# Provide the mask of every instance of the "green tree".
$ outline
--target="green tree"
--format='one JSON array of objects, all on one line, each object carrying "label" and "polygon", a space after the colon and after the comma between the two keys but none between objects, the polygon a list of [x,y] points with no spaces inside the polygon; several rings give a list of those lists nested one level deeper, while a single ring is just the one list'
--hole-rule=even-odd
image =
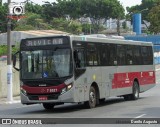
[{"label": "green tree", "polygon": [[26,25],[19,25],[13,30],[18,31],[23,31],[34,30],[35,29],[32,25],[28,25],[24,24]]},{"label": "green tree", "polygon": [[[91,21],[93,26],[94,26],[96,34],[99,31],[100,25],[101,24],[105,23],[107,19],[111,18],[115,18],[119,20],[124,17],[124,9],[123,7],[118,0],[86,0],[88,1],[84,0],[81,0],[81,8],[82,14],[85,14],[92,19]],[[102,21],[103,18],[103,23]]]},{"label": "green tree", "polygon": [[69,32],[74,34],[78,34],[82,33],[82,25],[78,22],[74,20],[72,20],[68,26],[68,28]]},{"label": "green tree", "polygon": [[2,6],[2,0],[0,0],[0,6]]},{"label": "green tree", "polygon": [[58,30],[65,31],[67,32],[68,31],[68,27],[69,21],[68,21],[63,18],[54,18],[51,23],[52,27]]},{"label": "green tree", "polygon": [[6,55],[7,53],[7,46],[5,45],[0,45],[0,57],[2,55]]},{"label": "green tree", "polygon": [[0,32],[6,32],[7,26],[7,6],[5,5],[0,4]]},{"label": "green tree", "polygon": [[65,15],[70,15],[70,18],[73,19],[77,19],[81,17],[90,17],[91,19],[92,24],[95,32],[96,34],[99,30],[100,26],[100,24],[102,24],[109,18],[115,18],[122,19],[120,18],[124,17],[124,11],[123,7],[118,0],[57,0],[57,12],[61,12],[61,16],[65,17]]},{"label": "green tree", "polygon": [[57,0],[58,4],[57,5],[57,9],[60,14],[61,12],[61,16],[64,16],[69,14],[72,19],[76,19],[81,17],[81,8],[79,7],[81,7],[80,3],[81,5],[81,0]]},{"label": "green tree", "polygon": [[90,24],[85,23],[83,24],[82,25],[82,30],[84,34],[89,34],[94,32],[92,30],[94,29],[92,25]]},{"label": "green tree", "polygon": [[127,11],[129,15],[131,15],[135,13],[142,13],[142,19],[144,20],[148,20],[148,14],[153,7],[157,5],[156,4],[160,1],[158,0],[142,0],[142,3],[139,5],[134,6],[130,7],[127,7]]},{"label": "green tree", "polygon": [[42,12],[42,6],[37,4],[33,4],[32,2],[29,2],[25,5],[25,9],[28,14],[28,12],[32,13],[41,14]]},{"label": "green tree", "polygon": [[82,26],[78,21],[74,20],[67,21],[66,19],[62,18],[54,18],[52,22],[51,23],[53,28],[55,28],[55,29],[67,32],[74,34],[78,34],[82,33]]},{"label": "green tree", "polygon": [[20,47],[19,43],[20,44],[21,43],[17,42],[16,42],[14,46],[13,48],[12,46],[12,54],[14,54],[21,49],[19,49]]},{"label": "green tree", "polygon": [[22,19],[18,22],[17,21],[16,28],[13,30],[20,30],[18,31],[23,30],[44,30],[51,29],[51,25],[47,24],[49,23],[44,23],[46,22],[42,19],[41,15],[33,13],[27,13],[26,16],[26,18]]},{"label": "green tree", "polygon": [[60,10],[59,12],[58,10],[58,6],[56,2],[51,3],[47,2],[46,1],[44,5],[42,5],[42,16],[45,20],[46,21],[49,23],[51,22],[53,18],[58,18],[62,17],[61,14]]},{"label": "green tree", "polygon": [[148,18],[150,22],[151,26],[150,24],[149,30],[154,33],[156,34],[160,33],[160,4],[152,8],[149,14],[148,13]]},{"label": "green tree", "polygon": [[153,32],[156,33],[159,31],[156,29],[159,29],[159,22],[158,20],[160,19],[159,16],[158,11],[159,13],[158,5],[160,5],[160,1],[158,0],[142,0],[142,3],[139,5],[133,6],[129,8],[130,7],[127,7],[128,15],[126,15],[127,19],[131,19],[132,15],[135,13],[142,13],[142,21],[145,20],[149,21],[151,23],[151,27],[150,25],[149,29],[151,31],[147,31],[147,33]]},{"label": "green tree", "polygon": [[[7,46],[5,45],[0,45],[0,56],[3,55],[7,55]],[[12,54],[17,53],[15,52],[19,51],[19,43],[15,43],[17,44],[13,47],[12,48]]]}]

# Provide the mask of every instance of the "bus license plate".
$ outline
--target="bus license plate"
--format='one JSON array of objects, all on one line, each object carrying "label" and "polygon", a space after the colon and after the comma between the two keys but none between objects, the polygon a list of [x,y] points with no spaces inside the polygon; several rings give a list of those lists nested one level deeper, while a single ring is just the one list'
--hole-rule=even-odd
[{"label": "bus license plate", "polygon": [[48,97],[46,96],[39,96],[39,100],[48,100]]}]

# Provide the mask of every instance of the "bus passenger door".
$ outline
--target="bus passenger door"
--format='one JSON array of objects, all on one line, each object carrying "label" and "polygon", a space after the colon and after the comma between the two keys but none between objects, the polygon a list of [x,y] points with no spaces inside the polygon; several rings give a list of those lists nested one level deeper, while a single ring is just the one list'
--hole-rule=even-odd
[{"label": "bus passenger door", "polygon": [[106,92],[105,93],[105,96],[106,98],[110,96],[112,96],[116,94],[116,91],[117,87],[115,81],[115,75],[117,72],[117,66],[116,55],[115,48],[116,50],[116,45],[112,44],[102,44],[101,47],[101,61],[102,69],[101,67],[102,77],[102,91]]},{"label": "bus passenger door", "polygon": [[85,74],[86,70],[85,55],[85,51],[83,47],[80,42],[76,42],[75,41],[74,46],[78,46],[76,47],[74,47],[74,52],[73,50],[74,58],[74,66],[75,82],[75,93],[74,91],[76,99],[79,102],[83,102],[84,100],[84,96],[85,92],[84,94],[85,85],[87,81],[86,76],[86,72]]}]

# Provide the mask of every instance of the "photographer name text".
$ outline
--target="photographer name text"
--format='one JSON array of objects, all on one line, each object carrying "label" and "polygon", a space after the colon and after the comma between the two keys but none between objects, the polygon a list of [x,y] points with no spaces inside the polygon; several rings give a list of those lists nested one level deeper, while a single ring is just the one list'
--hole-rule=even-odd
[{"label": "photographer name text", "polygon": [[158,121],[156,120],[131,120],[131,124],[158,124]]}]

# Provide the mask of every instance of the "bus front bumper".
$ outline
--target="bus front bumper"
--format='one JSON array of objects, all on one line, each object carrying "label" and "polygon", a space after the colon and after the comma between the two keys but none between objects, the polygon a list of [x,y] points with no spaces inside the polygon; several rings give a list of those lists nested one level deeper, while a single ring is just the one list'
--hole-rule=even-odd
[{"label": "bus front bumper", "polygon": [[25,95],[25,94],[21,92],[20,94],[21,98],[21,103],[24,104],[31,104],[46,103],[56,103],[54,104],[58,103],[56,104],[61,103],[70,103],[75,102],[73,93],[73,89],[71,89],[65,93],[61,94],[47,95]]}]

